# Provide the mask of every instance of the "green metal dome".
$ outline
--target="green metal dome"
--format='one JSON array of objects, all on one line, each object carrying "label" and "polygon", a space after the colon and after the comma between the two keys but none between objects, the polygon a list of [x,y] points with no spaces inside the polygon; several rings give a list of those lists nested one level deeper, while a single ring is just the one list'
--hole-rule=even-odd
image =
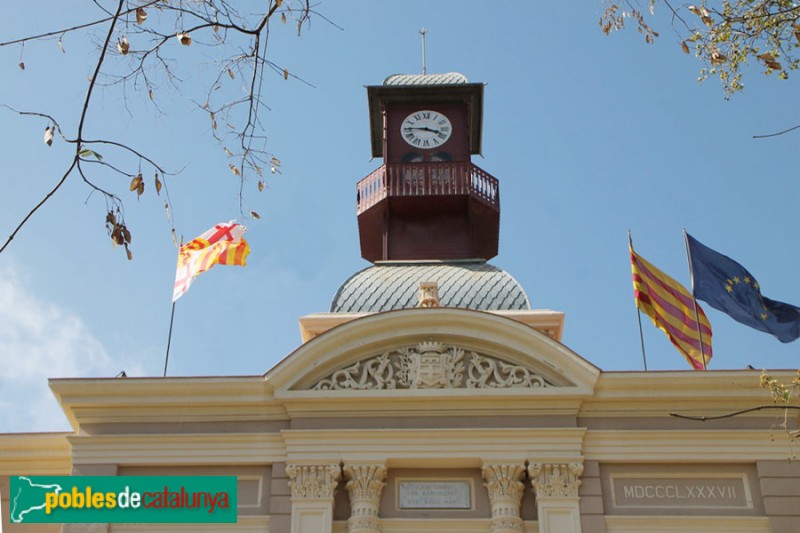
[{"label": "green metal dome", "polygon": [[438,282],[440,306],[481,310],[527,310],[531,308],[529,299],[521,285],[508,273],[484,261],[464,261],[450,262],[431,261],[427,262],[380,262],[357,273],[344,282],[335,295],[331,304],[330,312],[377,312],[417,307],[420,282]]}]

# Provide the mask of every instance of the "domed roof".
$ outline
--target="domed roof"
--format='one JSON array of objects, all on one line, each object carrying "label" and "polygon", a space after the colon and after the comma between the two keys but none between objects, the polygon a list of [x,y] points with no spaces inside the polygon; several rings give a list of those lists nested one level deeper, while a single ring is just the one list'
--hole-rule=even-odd
[{"label": "domed roof", "polygon": [[380,262],[357,273],[343,283],[331,302],[331,312],[377,312],[417,307],[420,282],[437,282],[440,306],[484,310],[530,310],[530,302],[524,290],[514,278],[504,271],[483,261],[432,262]]},{"label": "domed roof", "polygon": [[399,86],[422,85],[455,85],[468,83],[467,77],[460,73],[454,72],[449,73],[435,74],[395,74],[387,77],[382,84],[385,86]]}]

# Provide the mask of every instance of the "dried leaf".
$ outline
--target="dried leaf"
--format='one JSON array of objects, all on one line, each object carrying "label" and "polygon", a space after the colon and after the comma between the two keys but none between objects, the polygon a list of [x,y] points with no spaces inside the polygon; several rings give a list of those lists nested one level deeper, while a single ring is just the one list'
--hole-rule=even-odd
[{"label": "dried leaf", "polygon": [[140,7],[136,9],[136,15],[137,23],[142,25],[147,18],[147,14],[144,8]]},{"label": "dried leaf", "polygon": [[289,73],[288,69],[284,69],[283,72],[283,76],[285,80],[288,80],[289,74]]},{"label": "dried leaf", "polygon": [[162,187],[162,185],[161,180],[160,182],[157,172],[155,175],[155,189],[157,193],[157,195],[160,195],[160,191]]},{"label": "dried leaf", "polygon": [[113,226],[116,225],[116,218],[113,212],[108,212],[106,219],[106,223],[107,223]]},{"label": "dried leaf", "polygon": [[223,147],[223,149],[225,153],[228,157],[232,157],[233,155],[233,154],[230,150],[225,147]]},{"label": "dried leaf", "polygon": [[127,258],[129,261],[132,260],[133,257],[131,252],[127,246],[125,246],[125,247]]},{"label": "dried leaf", "polygon": [[130,191],[132,192],[138,190],[140,183],[142,183],[143,179],[142,175],[140,172],[139,174],[135,176],[132,180],[130,184]]},{"label": "dried leaf", "polygon": [[259,214],[257,212],[253,211],[250,212],[251,217],[255,219],[259,219],[261,218]]},{"label": "dried leaf", "polygon": [[681,47],[684,53],[689,54],[690,52],[689,48],[685,41],[684,40],[681,44]]},{"label": "dried leaf", "polygon": [[60,36],[57,42],[57,44],[58,48],[60,49],[62,53],[66,53],[66,52],[63,46],[62,39]]},{"label": "dried leaf", "polygon": [[144,192],[145,184],[143,180],[139,182],[137,189],[137,198],[141,196]]},{"label": "dried leaf", "polygon": [[129,48],[130,46],[126,36],[123,36],[121,40],[117,39],[116,47],[120,54],[125,55],[129,54]]},{"label": "dried leaf", "polygon": [[281,166],[281,162],[278,158],[273,156],[270,161],[272,165],[277,166]]},{"label": "dried leaf", "polygon": [[79,157],[93,157],[99,161],[102,161],[103,157],[98,153],[86,148],[82,147],[78,153]]},{"label": "dried leaf", "polygon": [[45,130],[43,142],[49,146],[52,146],[55,127],[52,127],[52,129],[49,125]]},{"label": "dried leaf", "polygon": [[184,32],[180,32],[176,34],[177,38],[182,45],[187,46],[191,45],[192,40],[189,34]]},{"label": "dried leaf", "polygon": [[212,123],[212,129],[216,130],[217,128],[217,124],[216,120],[213,120]]},{"label": "dried leaf", "polygon": [[149,98],[152,100],[150,101],[154,101],[154,93],[152,89],[150,89],[149,92]]},{"label": "dried leaf", "polygon": [[231,79],[235,79],[235,75],[232,69],[228,69],[228,74]]},{"label": "dried leaf", "polygon": [[131,233],[129,231],[126,226],[122,226],[121,229],[121,233],[126,243],[130,243],[132,239]]},{"label": "dried leaf", "polygon": [[21,70],[25,70],[26,66],[25,68],[25,64],[24,62],[20,62],[18,65]]},{"label": "dried leaf", "polygon": [[259,181],[258,184],[258,188],[259,192],[263,191],[265,185],[263,181]]},{"label": "dried leaf", "polygon": [[285,13],[282,13],[281,16],[281,21],[284,25],[285,24],[287,23],[287,19]]},{"label": "dried leaf", "polygon": [[276,7],[278,7],[279,8],[282,4],[282,0],[276,0]]},{"label": "dried leaf", "polygon": [[727,57],[723,54],[716,50],[713,50],[710,56],[710,62],[714,65],[725,63],[727,61]]},{"label": "dried leaf", "polygon": [[229,166],[233,174],[237,176],[241,176],[240,170],[235,166],[233,164],[229,164]]}]

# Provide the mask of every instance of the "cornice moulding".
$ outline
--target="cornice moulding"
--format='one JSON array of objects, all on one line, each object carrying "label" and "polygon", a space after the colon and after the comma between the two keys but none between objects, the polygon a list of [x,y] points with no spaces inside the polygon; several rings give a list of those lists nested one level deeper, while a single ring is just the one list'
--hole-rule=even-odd
[{"label": "cornice moulding", "polygon": [[770,430],[596,430],[588,431],[584,440],[583,453],[587,460],[646,463],[699,461],[711,463],[728,462],[746,462],[751,463],[756,460],[787,460],[791,455],[792,451],[788,436],[782,429]]},{"label": "cornice moulding", "polygon": [[286,451],[281,434],[226,433],[222,434],[168,434],[97,436],[72,436],[67,439],[71,445],[74,464],[114,463],[119,465],[156,464],[267,464],[285,461]]},{"label": "cornice moulding", "polygon": [[288,461],[327,460],[362,463],[366,461],[383,462],[389,460],[390,468],[407,459],[420,459],[450,462],[457,461],[463,464],[480,467],[483,463],[500,461],[504,462],[515,461],[522,463],[532,457],[539,461],[563,462],[581,460],[582,454],[582,444],[586,430],[582,428],[575,428],[451,429],[390,429],[365,431],[359,430],[282,430]]},{"label": "cornice moulding", "polygon": [[5,434],[0,436],[0,475],[67,475],[71,473],[71,452],[68,440],[69,433],[27,433],[25,434]]},{"label": "cornice moulding", "polygon": [[678,531],[702,531],[706,533],[770,533],[769,519],[765,517],[722,517],[700,516],[605,516],[605,523],[607,531],[615,533],[674,533]]}]

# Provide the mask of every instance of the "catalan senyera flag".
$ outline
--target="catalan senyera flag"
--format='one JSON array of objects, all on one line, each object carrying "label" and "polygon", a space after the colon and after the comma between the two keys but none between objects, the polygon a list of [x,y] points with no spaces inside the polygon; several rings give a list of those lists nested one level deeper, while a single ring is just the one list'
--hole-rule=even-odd
[{"label": "catalan senyera flag", "polygon": [[217,264],[245,266],[247,257],[250,251],[249,245],[243,237],[246,230],[245,226],[232,222],[218,224],[201,235],[180,247],[172,300],[174,302],[187,292],[194,278]]},{"label": "catalan senyera flag", "polygon": [[[712,356],[712,334],[711,327],[702,308],[698,305],[689,291],[680,284],[635,253],[631,246],[630,250],[635,301],[638,308],[650,317],[656,327],[662,330],[695,370],[705,370]],[[696,315],[700,320],[700,329],[697,325]],[[695,305],[697,305],[697,316],[695,312]]]}]

